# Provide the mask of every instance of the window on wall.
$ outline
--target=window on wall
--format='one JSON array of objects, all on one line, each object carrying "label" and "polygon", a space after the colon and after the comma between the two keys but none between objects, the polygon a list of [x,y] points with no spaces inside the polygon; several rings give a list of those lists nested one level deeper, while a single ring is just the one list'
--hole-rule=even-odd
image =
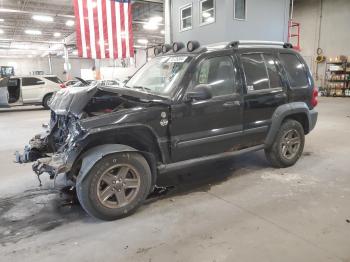
[{"label": "window on wall", "polygon": [[184,31],[187,30],[192,29],[192,4],[188,5],[187,5],[181,8],[180,9],[180,27],[180,31]]},{"label": "window on wall", "polygon": [[215,22],[215,0],[201,0],[200,3],[200,24],[202,25],[209,24]]},{"label": "window on wall", "polygon": [[234,19],[242,20],[246,20],[246,0],[234,0]]}]

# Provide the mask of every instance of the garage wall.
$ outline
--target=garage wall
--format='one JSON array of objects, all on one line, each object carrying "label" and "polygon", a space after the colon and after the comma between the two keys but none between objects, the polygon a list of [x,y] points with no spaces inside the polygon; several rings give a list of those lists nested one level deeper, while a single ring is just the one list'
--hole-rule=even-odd
[{"label": "garage wall", "polygon": [[[43,58],[38,57],[36,58],[0,58],[0,65],[7,66],[15,66],[15,75],[29,75],[33,71],[44,71],[45,74],[49,74],[49,61],[47,57]],[[92,70],[94,65],[94,61],[90,59],[70,58],[71,68],[71,76],[76,77],[81,77],[81,70]],[[64,73],[64,59],[61,57],[52,57],[52,74],[56,75],[63,80],[66,80],[66,77]],[[133,67],[132,73],[137,68],[142,66],[147,62],[146,50],[138,49],[136,53],[136,65],[131,66]],[[114,61],[105,59],[101,61],[101,67],[106,67],[114,68]],[[112,75],[118,74],[120,67],[115,67],[114,74]],[[121,71],[125,71],[122,67]],[[121,75],[124,76],[124,74]]]},{"label": "garage wall", "polygon": [[[199,7],[199,0],[173,0],[171,3],[171,20],[172,40],[186,42],[190,40],[197,40],[204,44],[208,44],[238,40],[256,40],[279,41],[285,41],[287,38],[290,0],[247,0],[247,21],[233,20],[234,8],[234,0],[216,0],[216,22],[208,25],[200,26],[199,18],[200,14]],[[193,27],[191,30],[180,32],[180,8],[190,3],[193,3]]]},{"label": "garage wall", "polygon": [[[350,16],[350,0],[323,0],[323,5],[321,25],[320,28],[321,5],[321,0],[296,0],[294,8],[294,20],[301,23],[301,53],[306,59],[311,66],[314,74],[316,75],[316,67],[314,63],[319,40],[324,56],[331,57],[341,55],[350,56],[350,50],[349,46],[350,40],[349,26]],[[321,86],[324,76],[324,65],[320,65],[318,71],[319,78],[317,82]]]}]

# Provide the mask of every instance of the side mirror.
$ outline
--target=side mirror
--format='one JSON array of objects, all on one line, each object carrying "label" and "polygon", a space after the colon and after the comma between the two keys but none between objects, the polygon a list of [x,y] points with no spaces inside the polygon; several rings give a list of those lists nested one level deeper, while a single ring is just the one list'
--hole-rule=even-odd
[{"label": "side mirror", "polygon": [[37,85],[44,85],[46,83],[43,81],[39,81],[38,80]]},{"label": "side mirror", "polygon": [[201,84],[196,86],[195,86],[192,91],[187,93],[187,99],[188,101],[197,100],[208,100],[212,98],[212,94],[210,90],[210,86],[205,84]]}]

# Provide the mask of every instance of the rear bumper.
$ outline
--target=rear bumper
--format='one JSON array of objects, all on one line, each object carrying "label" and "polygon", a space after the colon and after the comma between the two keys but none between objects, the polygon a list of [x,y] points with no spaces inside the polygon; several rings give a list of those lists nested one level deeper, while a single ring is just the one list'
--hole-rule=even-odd
[{"label": "rear bumper", "polygon": [[317,122],[318,116],[318,112],[313,109],[314,110],[310,110],[309,117],[309,132],[311,132],[315,127]]}]

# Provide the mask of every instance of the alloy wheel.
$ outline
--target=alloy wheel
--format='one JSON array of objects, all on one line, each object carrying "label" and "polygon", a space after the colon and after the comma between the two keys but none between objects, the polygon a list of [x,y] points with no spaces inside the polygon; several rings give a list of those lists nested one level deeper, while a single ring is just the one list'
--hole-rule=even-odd
[{"label": "alloy wheel", "polygon": [[290,160],[294,158],[299,152],[299,151],[301,144],[301,138],[297,130],[293,129],[292,130],[288,130],[283,136],[280,144],[282,156],[286,159]]},{"label": "alloy wheel", "polygon": [[136,196],[140,189],[140,176],[138,172],[130,166],[125,164],[118,164],[107,169],[101,176],[97,184],[97,195],[100,202],[103,206],[110,208],[119,208],[128,205]]}]

